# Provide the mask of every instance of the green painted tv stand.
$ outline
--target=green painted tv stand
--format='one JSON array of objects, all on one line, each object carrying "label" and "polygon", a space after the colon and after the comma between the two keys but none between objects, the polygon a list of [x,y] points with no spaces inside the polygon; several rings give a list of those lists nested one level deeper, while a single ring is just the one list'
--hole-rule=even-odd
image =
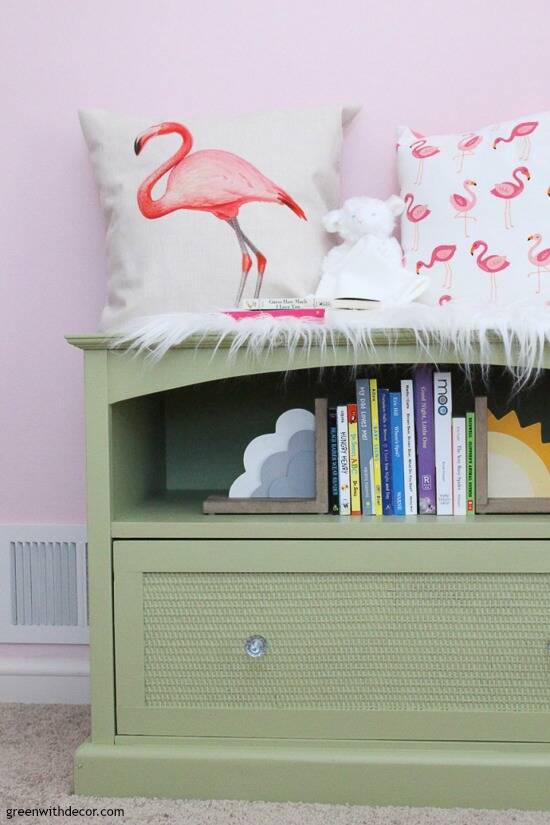
[{"label": "green painted tv stand", "polygon": [[[102,336],[70,337],[69,342],[85,350],[92,681],[92,734],[75,755],[75,791],[93,795],[217,798],[434,806],[547,809],[550,805],[550,515],[380,518],[335,517],[331,515],[203,516],[202,501],[209,492],[225,490],[242,469],[242,451],[253,436],[270,431],[278,414],[292,405],[312,406],[315,396],[345,401],[353,387],[352,361],[394,376],[421,360],[456,365],[455,353],[416,347],[414,336],[404,331],[389,346],[381,333],[376,365],[369,364],[369,353],[353,353],[342,343],[323,353],[314,348],[290,358],[282,346],[257,358],[215,347],[208,339],[172,349],[158,364],[110,346],[112,341]],[[267,640],[267,653],[254,658],[245,652],[245,641],[256,634]],[[495,336],[490,358],[493,365],[504,364],[503,349]],[[469,388],[457,380],[457,398]]]}]

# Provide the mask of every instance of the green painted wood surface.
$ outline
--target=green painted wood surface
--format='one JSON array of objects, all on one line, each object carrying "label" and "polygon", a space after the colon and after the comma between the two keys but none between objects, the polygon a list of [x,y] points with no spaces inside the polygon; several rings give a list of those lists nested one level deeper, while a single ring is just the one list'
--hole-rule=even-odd
[{"label": "green painted wood surface", "polygon": [[[433,540],[538,539],[550,539],[550,518],[549,514],[533,515],[487,515],[472,517],[422,516],[398,517],[341,517],[330,514],[318,515],[297,514],[289,518],[266,515],[217,515],[205,516],[202,512],[202,500],[213,491],[166,491],[133,504],[117,513],[112,525],[113,538],[135,539],[146,538],[175,538],[216,539],[228,537],[235,539],[278,538],[287,539],[382,540]],[[524,558],[523,543],[514,547],[515,557]]]},{"label": "green painted wood surface", "polygon": [[[143,570],[191,570],[278,571],[363,572],[520,573],[549,574],[549,516],[488,516],[473,518],[348,519],[312,516],[279,517],[203,516],[200,512],[202,490],[170,489],[170,483],[187,483],[172,474],[165,453],[165,441],[178,450],[178,406],[169,407],[167,392],[188,393],[210,381],[312,367],[370,364],[371,353],[353,353],[338,340],[336,350],[301,352],[291,365],[284,347],[251,360],[244,351],[229,360],[226,351],[213,354],[214,339],[192,340],[170,352],[159,364],[110,349],[113,340],[103,336],[79,336],[68,340],[86,350],[86,387],[91,637],[92,643],[92,742],[78,750],[75,769],[76,790],[80,793],[210,797],[496,807],[550,808],[548,787],[549,747],[534,742],[549,736],[547,712],[365,712],[358,729],[346,711],[309,710],[308,731],[334,738],[296,741],[299,722],[269,710],[266,728],[278,739],[259,739],[266,711],[256,719],[242,715],[241,729],[249,729],[252,738],[214,739],[239,727],[224,708],[214,712],[212,736],[175,738],[183,709],[144,709],[143,654]],[[373,337],[380,349],[376,364],[409,364],[429,360],[451,364],[457,361],[455,353],[446,353],[434,342],[419,350],[412,333],[401,330],[390,348],[384,331]],[[117,636],[118,687],[127,704],[119,705],[118,728],[129,726],[137,736],[116,735],[114,632]],[[115,563],[127,575],[119,598],[113,601],[113,538],[117,549]],[[511,740],[501,744],[426,741],[428,736]],[[203,731],[207,710],[198,708],[191,724],[185,714],[186,732]],[[496,335],[488,358],[497,366],[506,360]],[[356,736],[392,737],[394,741],[364,741]],[[517,739],[534,740],[532,744],[511,744]],[[399,741],[414,736],[426,742]],[[189,542],[165,539],[194,539],[192,552]],[[350,742],[338,742],[347,732]],[[550,350],[544,362],[550,368]]]},{"label": "green painted wood surface", "polygon": [[[169,351],[161,361],[155,363],[143,355],[136,356],[117,349],[109,349],[113,344],[113,338],[108,336],[68,336],[69,343],[87,350],[101,349],[109,352],[109,399],[111,403],[134,397],[213,380],[260,373],[283,372],[289,370],[362,364],[412,364],[424,362],[459,364],[459,357],[456,351],[445,351],[435,340],[428,337],[426,347],[418,347],[414,333],[407,330],[397,330],[391,332],[391,344],[386,332],[373,333],[372,340],[377,349],[374,362],[372,351],[354,351],[336,336],[333,346],[298,350],[292,358],[284,347],[278,345],[254,358],[243,349],[229,356],[225,350],[232,342],[228,337],[220,352],[213,357],[213,351],[216,347],[216,335],[190,339],[182,345]],[[483,355],[478,348],[469,361],[473,364],[483,361],[502,366],[508,362],[503,347],[495,333],[488,353]],[[550,347],[544,358],[546,368],[550,366]]]},{"label": "green painted wood surface", "polygon": [[538,810],[550,808],[550,750],[548,746],[512,744],[404,743],[268,740],[189,739],[184,742],[161,745],[144,737],[133,737],[126,745],[121,737],[117,746],[84,744],[75,755],[75,793],[107,796],[144,796],[173,798],[232,799],[378,805],[424,806]]},{"label": "green painted wood surface", "polygon": [[108,385],[107,368],[108,354],[101,350],[86,354],[86,435],[88,508],[89,609],[90,621],[91,669],[92,737],[95,743],[112,743],[115,732],[115,677],[114,668],[112,570],[111,545],[111,506],[110,427],[111,410],[107,400]]},{"label": "green painted wood surface", "polygon": [[133,399],[123,404],[110,405],[111,417],[111,443],[110,448],[112,475],[112,517],[116,518],[119,513],[133,507],[137,503],[159,494],[165,490],[166,440],[166,431],[164,425],[164,410],[158,396],[148,396],[142,399]]},{"label": "green painted wood surface", "polygon": [[313,572],[330,573],[347,572],[370,573],[396,572],[411,573],[550,573],[550,540],[526,540],[519,549],[517,542],[500,540],[474,541],[443,541],[409,542],[388,540],[378,543],[348,540],[313,541],[257,539],[248,543],[229,538],[225,540],[186,540],[114,541],[114,573],[117,581],[123,582],[129,574],[148,572]]},{"label": "green painted wood surface", "polygon": [[[486,542],[482,552],[471,542],[421,544],[392,542],[370,549],[362,542],[257,542],[115,542],[115,582],[118,733],[331,738],[550,741],[550,659],[546,646],[550,633],[550,574],[517,572],[518,561],[513,542]],[[256,632],[266,636],[273,647],[265,658],[251,663],[242,649],[245,639]],[[550,542],[533,542],[526,551],[539,567],[550,570]],[[483,570],[463,572],[470,562]],[[485,572],[498,561],[497,572]]]}]

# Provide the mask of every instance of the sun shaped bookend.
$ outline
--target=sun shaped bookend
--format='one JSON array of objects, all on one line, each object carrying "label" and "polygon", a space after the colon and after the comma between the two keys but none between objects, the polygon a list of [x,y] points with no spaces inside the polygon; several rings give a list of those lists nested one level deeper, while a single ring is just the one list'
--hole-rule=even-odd
[{"label": "sun shaped bookend", "polygon": [[476,402],[477,512],[550,512],[550,442],[543,441],[541,423],[537,422],[524,427],[520,422],[515,411],[511,411],[499,419],[488,408],[486,398],[477,398]]}]

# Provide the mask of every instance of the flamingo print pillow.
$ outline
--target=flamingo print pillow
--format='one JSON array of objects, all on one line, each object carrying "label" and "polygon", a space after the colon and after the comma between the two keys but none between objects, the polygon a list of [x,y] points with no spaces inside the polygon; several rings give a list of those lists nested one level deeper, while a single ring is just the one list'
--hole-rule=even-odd
[{"label": "flamingo print pillow", "polygon": [[401,193],[407,206],[402,219],[402,242],[407,268],[430,277],[430,287],[422,298],[435,305],[453,301],[506,307],[527,300],[535,304],[550,306],[550,113],[546,112],[460,134],[425,136],[408,128],[401,128],[398,141],[398,164]]},{"label": "flamingo print pillow", "polygon": [[121,117],[105,111],[91,110],[79,112],[107,220],[107,249],[109,277],[108,302],[102,317],[102,329],[121,329],[130,319],[158,314],[184,312],[200,312],[234,307],[243,296],[298,297],[315,292],[321,264],[329,243],[320,218],[338,204],[340,193],[339,169],[343,125],[358,111],[335,106],[289,112],[281,111],[207,123],[184,115],[162,119]]}]

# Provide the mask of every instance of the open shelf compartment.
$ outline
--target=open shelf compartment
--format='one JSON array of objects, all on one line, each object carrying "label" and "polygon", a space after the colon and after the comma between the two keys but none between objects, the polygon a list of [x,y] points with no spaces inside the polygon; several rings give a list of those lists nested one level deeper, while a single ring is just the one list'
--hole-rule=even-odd
[{"label": "open shelf compartment", "polygon": [[[242,456],[250,439],[273,430],[278,415],[294,406],[305,407],[313,412],[315,397],[327,397],[330,405],[354,400],[356,377],[366,375],[378,377],[379,384],[399,389],[399,380],[412,374],[411,365],[398,366],[313,369],[266,373],[206,382],[128,399],[111,405],[112,537],[137,538],[142,536],[203,538],[222,535],[230,523],[232,537],[252,538],[268,530],[270,536],[391,539],[404,538],[480,538],[547,537],[550,533],[550,515],[449,517],[426,516],[408,517],[336,517],[332,515],[294,515],[286,517],[263,515],[204,516],[201,511],[203,501],[210,493],[226,493],[233,480],[243,471]],[[460,416],[473,407],[474,395],[489,394],[491,408],[498,414],[514,406],[525,425],[543,419],[543,428],[550,427],[547,401],[550,388],[550,373],[546,370],[533,385],[514,397],[512,376],[500,367],[491,368],[485,376],[475,367],[469,379],[459,367],[439,365],[453,373],[453,413]]]}]

